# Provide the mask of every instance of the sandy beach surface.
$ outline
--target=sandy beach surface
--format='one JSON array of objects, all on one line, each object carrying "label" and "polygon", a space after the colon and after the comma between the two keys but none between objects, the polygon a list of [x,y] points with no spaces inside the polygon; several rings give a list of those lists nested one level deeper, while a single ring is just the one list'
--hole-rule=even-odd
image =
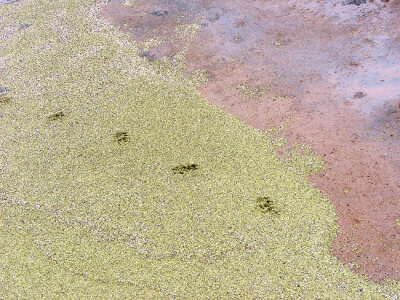
[{"label": "sandy beach surface", "polygon": [[[335,12],[327,3],[306,1],[291,9],[296,1],[276,1],[268,7],[252,1],[163,1],[21,0],[0,6],[0,298],[66,298],[203,299],[218,298],[285,299],[289,298],[360,299],[399,299],[398,263],[400,216],[396,215],[399,202],[396,186],[398,173],[398,126],[396,114],[398,35],[393,24],[398,2],[338,6],[345,19],[331,17]],[[344,40],[353,39],[351,49],[344,53],[335,47],[338,34],[331,26],[340,26],[345,21]],[[353,16],[372,15],[383,20],[372,22],[363,34]],[[394,31],[382,37],[375,33],[391,23]],[[380,181],[372,188],[366,184],[360,173]],[[386,60],[367,47],[360,43],[378,45]],[[301,23],[296,16],[305,11],[316,15],[310,20],[305,13]],[[359,135],[351,148],[347,138],[354,133]],[[325,25],[301,27],[317,20]],[[363,188],[371,195],[360,198],[359,193]],[[368,163],[370,158],[378,163],[374,170]],[[306,42],[311,29],[314,43]],[[380,115],[372,108],[383,106]],[[269,32],[271,24],[280,28]]]}]

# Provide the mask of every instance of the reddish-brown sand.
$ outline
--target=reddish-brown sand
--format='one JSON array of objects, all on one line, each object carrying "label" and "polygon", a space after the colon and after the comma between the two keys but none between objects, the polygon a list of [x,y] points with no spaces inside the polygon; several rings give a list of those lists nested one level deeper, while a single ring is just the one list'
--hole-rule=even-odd
[{"label": "reddish-brown sand", "polygon": [[[201,29],[188,49],[186,68],[188,74],[195,70],[202,69],[207,71],[210,80],[199,88],[205,97],[215,105],[259,129],[270,128],[286,122],[287,126],[280,133],[291,142],[306,143],[325,160],[328,169],[310,179],[312,183],[328,195],[338,215],[338,222],[342,232],[333,244],[332,251],[340,260],[377,281],[387,278],[400,279],[400,226],[395,224],[400,215],[400,0],[385,1],[377,0],[358,5],[345,4],[342,0],[277,0],[273,1],[257,0],[135,0],[132,5],[123,5],[120,0],[109,0],[101,12],[124,31],[130,33],[133,40],[143,40],[154,37],[160,37],[168,41],[144,54],[151,60],[173,55],[182,50],[182,43],[173,36],[176,25],[196,23],[201,24]],[[252,92],[250,97],[244,97],[238,86],[243,85]],[[258,92],[267,87],[267,93]]]}]

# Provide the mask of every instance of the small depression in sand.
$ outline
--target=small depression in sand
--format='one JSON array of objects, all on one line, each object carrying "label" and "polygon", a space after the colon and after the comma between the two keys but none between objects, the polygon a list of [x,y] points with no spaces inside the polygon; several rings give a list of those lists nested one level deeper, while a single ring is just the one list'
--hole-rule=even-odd
[{"label": "small depression in sand", "polygon": [[[312,183],[328,195],[338,215],[338,222],[342,232],[337,238],[332,248],[333,254],[356,271],[365,273],[377,281],[387,278],[400,279],[400,227],[396,222],[400,217],[400,1],[361,1],[355,5],[340,0],[325,1],[315,0],[293,1],[191,0],[147,1],[142,0],[128,1],[110,0],[103,7],[102,12],[113,24],[129,34],[136,41],[159,40],[141,56],[151,63],[162,57],[172,57],[186,48],[185,67],[188,74],[200,69],[207,74],[208,80],[198,88],[208,100],[225,111],[242,119],[250,125],[260,129],[266,129],[287,123],[280,133],[290,142],[305,143],[325,160],[327,167],[325,171],[311,178]],[[175,34],[180,25],[198,24],[200,29],[188,45]]]}]

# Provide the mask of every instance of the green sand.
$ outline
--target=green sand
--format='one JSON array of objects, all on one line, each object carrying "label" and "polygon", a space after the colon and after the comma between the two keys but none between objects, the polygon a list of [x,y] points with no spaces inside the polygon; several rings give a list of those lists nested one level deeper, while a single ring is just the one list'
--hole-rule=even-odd
[{"label": "green sand", "polygon": [[[283,141],[256,130],[210,105],[196,90],[197,80],[186,78],[180,67],[170,67],[167,61],[152,63],[138,56],[140,45],[130,43],[127,37],[98,17],[94,0],[24,0],[0,7],[0,84],[8,88],[9,101],[0,102],[0,167],[0,298],[200,298],[301,298],[398,299],[400,287],[399,282],[377,285],[354,273],[330,254],[330,246],[338,232],[333,209],[327,198],[310,186],[307,177],[323,166],[306,148],[293,152],[286,161],[274,154]],[[24,23],[31,25],[19,30]]]}]

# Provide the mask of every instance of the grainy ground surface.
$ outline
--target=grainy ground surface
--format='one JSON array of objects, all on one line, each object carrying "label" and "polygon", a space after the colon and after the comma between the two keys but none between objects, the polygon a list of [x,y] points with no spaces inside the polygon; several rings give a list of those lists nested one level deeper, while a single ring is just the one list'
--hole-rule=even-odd
[{"label": "grainy ground surface", "polygon": [[[103,9],[103,14],[135,40],[160,39],[160,44],[150,48],[144,54],[150,61],[166,56],[173,56],[187,46],[186,71],[203,70],[209,79],[199,89],[207,99],[224,110],[240,118],[256,128],[264,129],[285,124],[280,133],[289,141],[308,144],[325,160],[327,169],[311,179],[316,186],[328,194],[339,216],[339,224],[342,231],[333,245],[333,253],[355,270],[366,273],[376,280],[388,277],[400,279],[400,207],[400,1],[320,1],[316,0],[298,1],[132,1],[134,2],[113,0]],[[190,45],[183,44],[174,34],[175,26],[197,21],[202,27]],[[279,151],[283,156],[290,145]]]},{"label": "grainy ground surface", "polygon": [[[293,145],[283,158],[276,153],[287,144],[276,132],[258,130],[212,105],[197,91],[208,76],[204,71],[188,72],[184,64],[190,52],[180,51],[174,57],[154,58],[150,49],[163,44],[149,36],[135,42],[100,16],[101,3],[90,0],[22,0],[0,7],[0,298],[58,298],[219,299],[251,298],[256,299],[320,298],[325,299],[398,299],[400,290],[399,282],[386,280],[377,284],[354,272],[331,254],[331,246],[338,233],[334,210],[328,198],[310,184],[308,178],[323,168],[323,162],[305,145]],[[174,28],[173,35],[184,49],[189,49],[202,29],[201,20],[188,18]],[[246,100],[267,93],[271,87],[239,85],[238,89]],[[154,15],[162,18],[167,14],[160,8]]]}]

